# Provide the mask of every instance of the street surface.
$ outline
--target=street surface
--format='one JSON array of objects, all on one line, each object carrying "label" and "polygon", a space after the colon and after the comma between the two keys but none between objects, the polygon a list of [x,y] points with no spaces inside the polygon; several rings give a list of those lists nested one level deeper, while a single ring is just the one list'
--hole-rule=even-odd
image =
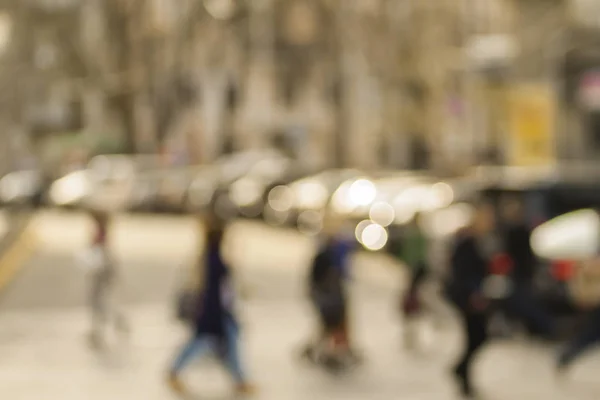
[{"label": "street surface", "polygon": [[[34,227],[37,249],[15,280],[0,297],[0,392],[6,400],[72,399],[81,400],[162,400],[175,398],[164,385],[164,374],[174,351],[186,337],[186,332],[172,317],[174,296],[185,275],[185,269],[194,259],[199,241],[195,234],[196,221],[183,218],[134,216],[121,216],[114,226],[114,248],[121,265],[124,287],[123,296],[133,323],[133,331],[129,342],[113,344],[111,353],[99,355],[87,348],[86,271],[77,261],[77,255],[88,241],[90,225],[84,216],[45,212],[36,218]],[[314,331],[311,311],[304,298],[304,277],[312,249],[311,241],[291,231],[271,229],[256,223],[240,222],[233,226],[228,236],[228,255],[235,268],[239,286],[246,295],[240,301],[248,368],[261,390],[257,399],[282,400],[443,400],[456,398],[454,388],[445,372],[459,344],[459,337],[453,324],[431,334],[430,343],[419,353],[407,351],[402,346],[401,325],[396,313],[397,291],[403,280],[398,268],[383,256],[359,254],[354,261],[353,313],[356,341],[368,360],[363,367],[344,377],[333,377],[297,362],[295,351]],[[485,399],[597,400],[600,389],[597,372],[600,367],[600,354],[595,354],[579,363],[565,382],[556,382],[552,366],[554,349],[521,341],[497,342],[483,353],[478,365],[477,380]],[[227,375],[210,360],[200,362],[186,374],[186,380],[201,399],[229,399]]]}]

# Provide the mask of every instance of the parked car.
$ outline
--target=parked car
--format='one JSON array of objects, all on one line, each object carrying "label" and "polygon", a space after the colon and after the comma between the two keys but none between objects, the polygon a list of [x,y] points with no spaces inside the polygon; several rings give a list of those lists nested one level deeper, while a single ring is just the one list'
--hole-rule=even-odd
[{"label": "parked car", "polygon": [[292,182],[287,185],[280,185],[271,189],[268,194],[264,212],[266,221],[275,225],[289,225],[298,227],[302,231],[308,233],[317,233],[322,229],[323,219],[332,198],[341,185],[350,180],[366,176],[365,172],[353,169],[330,169]]},{"label": "parked car", "polygon": [[187,204],[187,198],[190,187],[193,181],[197,176],[198,172],[202,167],[189,166],[185,167],[171,167],[155,171],[154,179],[149,182],[155,183],[154,190],[150,192],[154,195],[154,210],[159,212],[180,213],[188,211]]},{"label": "parked car", "polygon": [[266,150],[254,150],[236,153],[222,158],[209,166],[198,168],[194,173],[187,190],[186,197],[186,207],[189,212],[206,207],[210,202],[214,202],[223,217],[232,218],[242,215],[251,216],[256,216],[260,214],[260,206],[265,188],[269,183],[285,170],[289,159],[277,151],[266,148]]},{"label": "parked car", "polygon": [[269,199],[277,195],[281,195],[281,190],[286,191],[285,187],[292,182],[308,175],[308,170],[304,167],[289,157],[282,156],[265,159],[256,164],[243,176],[232,184],[229,189],[229,193],[232,201],[236,207],[240,216],[247,218],[261,218],[275,224],[282,222],[278,213],[270,204]]},{"label": "parked car", "polygon": [[42,175],[39,170],[31,169],[33,170],[22,170],[9,173],[3,176],[0,180],[0,202],[4,205],[20,205],[28,203],[35,203],[39,194],[43,189],[44,183]]},{"label": "parked car", "polygon": [[[536,269],[535,289],[537,298],[556,316],[577,318],[581,311],[572,300],[568,290],[569,278],[555,272],[563,265],[569,265],[578,261],[571,259],[559,259],[556,254],[571,245],[570,229],[563,228],[570,224],[557,224],[556,221],[563,221],[577,211],[587,209],[597,209],[600,204],[600,169],[592,165],[578,164],[564,164],[546,168],[480,168],[477,174],[479,181],[483,183],[482,193],[496,205],[502,223],[501,210],[504,199],[517,197],[524,204],[526,222],[535,229],[532,244],[541,257]],[[554,229],[551,234],[544,234],[544,253],[540,253],[540,232],[548,231],[550,225],[563,227]],[[577,246],[588,244],[585,239],[578,240]],[[549,252],[556,256],[548,257]]]}]

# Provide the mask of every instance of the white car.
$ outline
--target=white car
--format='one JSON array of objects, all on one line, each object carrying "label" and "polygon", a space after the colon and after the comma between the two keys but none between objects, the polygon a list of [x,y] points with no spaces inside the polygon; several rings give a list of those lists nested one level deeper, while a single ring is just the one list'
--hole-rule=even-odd
[{"label": "white car", "polygon": [[38,192],[41,188],[42,184],[42,176],[38,170],[23,170],[9,173],[0,179],[0,201],[4,204],[19,204],[32,199]]},{"label": "white car", "polygon": [[343,183],[349,180],[367,176],[364,172],[353,169],[332,169],[294,181],[287,185],[276,186],[268,193],[264,213],[266,221],[274,225],[288,224],[296,225],[301,231],[312,234],[320,232],[322,228],[323,220],[333,195]]}]

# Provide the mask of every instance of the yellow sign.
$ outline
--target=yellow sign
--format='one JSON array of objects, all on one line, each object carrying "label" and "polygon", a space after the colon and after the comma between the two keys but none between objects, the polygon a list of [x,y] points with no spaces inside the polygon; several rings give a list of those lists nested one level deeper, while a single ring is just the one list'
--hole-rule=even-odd
[{"label": "yellow sign", "polygon": [[510,164],[517,166],[542,166],[552,164],[555,159],[555,143],[554,139],[555,113],[556,101],[552,90],[549,86],[539,85],[523,85],[511,90],[509,98],[509,128]]}]

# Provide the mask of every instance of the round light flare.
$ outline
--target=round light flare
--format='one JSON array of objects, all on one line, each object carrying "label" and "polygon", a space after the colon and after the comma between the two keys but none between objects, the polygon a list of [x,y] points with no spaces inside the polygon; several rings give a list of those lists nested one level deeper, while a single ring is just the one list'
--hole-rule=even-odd
[{"label": "round light flare", "polygon": [[369,218],[374,222],[384,227],[391,225],[396,219],[396,214],[394,209],[389,203],[385,202],[375,202],[371,207],[369,213]]},{"label": "round light flare", "polygon": [[302,182],[297,184],[294,188],[295,203],[298,208],[303,209],[312,209],[314,210],[322,208],[326,205],[328,197],[328,192],[326,187],[322,184],[318,182],[308,181],[310,182]]},{"label": "round light flare", "polygon": [[269,193],[268,196],[268,204],[273,210],[281,213],[289,211],[292,207],[294,198],[292,190],[289,187],[282,185],[274,187]]},{"label": "round light flare", "polygon": [[359,243],[363,244],[362,240],[362,236],[365,229],[373,223],[371,220],[364,220],[360,222],[356,225],[355,231],[355,235],[356,239]]},{"label": "round light flare", "polygon": [[426,211],[431,211],[447,207],[451,205],[455,197],[454,192],[451,186],[444,182],[440,182],[433,185],[430,189],[425,202],[424,201],[422,209]]},{"label": "round light flare", "polygon": [[362,230],[361,238],[361,242],[363,246],[367,249],[371,251],[376,251],[380,250],[386,246],[388,239],[388,235],[387,231],[384,227],[380,225],[375,223],[371,223]]},{"label": "round light flare", "polygon": [[357,179],[350,187],[348,193],[349,198],[352,204],[357,207],[366,206],[370,205],[375,199],[377,195],[377,191],[376,187],[374,183],[367,179]]},{"label": "round light flare", "polygon": [[340,185],[333,195],[331,202],[331,206],[334,211],[339,214],[347,214],[351,212],[355,209],[356,205],[352,203],[349,194],[351,183],[349,180]]},{"label": "round light flare", "polygon": [[231,201],[238,207],[248,207],[254,205],[261,198],[262,192],[260,183],[253,179],[249,178],[242,178],[231,185],[230,197]]}]

